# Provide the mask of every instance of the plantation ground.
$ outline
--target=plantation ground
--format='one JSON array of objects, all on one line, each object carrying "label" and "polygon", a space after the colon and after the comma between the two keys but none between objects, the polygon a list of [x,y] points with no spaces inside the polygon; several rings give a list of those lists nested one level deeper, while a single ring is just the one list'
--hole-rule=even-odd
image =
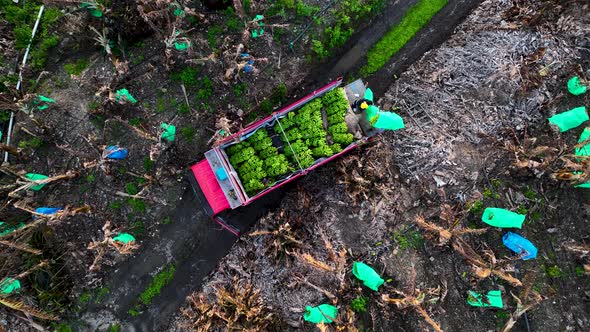
[{"label": "plantation ground", "polygon": [[[322,64],[306,59],[314,56],[313,42],[337,17],[328,12],[325,21],[305,35],[293,54],[287,45],[309,21],[294,8],[272,14],[266,24],[290,24],[268,29],[266,38],[244,40],[232,12],[208,12],[196,3],[196,11],[206,13],[207,22],[196,22],[188,35],[195,48],[189,57],[177,52],[167,72],[162,37],[150,36],[129,42],[117,57],[128,62],[129,72],[116,79],[115,89],[126,87],[140,102],[135,105],[104,104],[106,96],[96,97],[97,90],[113,81],[114,67],[94,40],[89,25],[100,27],[101,23],[80,11],[68,11],[56,27],[61,43],[49,56],[45,74],[28,74],[25,89],[58,100],[49,110],[34,112],[38,126],[24,113],[18,113],[14,138],[24,154],[11,162],[15,170],[53,175],[75,170],[81,173],[76,179],[48,184],[43,190],[10,200],[2,220],[28,220],[29,215],[9,206],[18,200],[31,206],[92,206],[92,213],[72,216],[35,231],[30,245],[43,251],[41,258],[3,247],[11,265],[3,265],[0,276],[16,274],[45,258],[52,264],[25,279],[21,295],[28,304],[61,316],[63,324],[51,327],[84,330],[132,329],[149,331],[181,328],[168,321],[191,291],[198,291],[203,276],[221,260],[202,290],[211,297],[212,288],[227,285],[236,277],[261,289],[262,301],[271,308],[280,330],[314,330],[301,319],[303,307],[330,301],[327,295],[310,283],[335,295],[342,314],[361,293],[369,299],[366,312],[355,316],[357,328],[416,331],[425,325],[414,309],[398,310],[353,280],[349,266],[354,259],[372,264],[388,281],[383,293],[398,289],[407,293],[432,288],[425,308],[445,331],[490,331],[503,324],[515,306],[508,293],[520,291],[496,279],[477,280],[462,257],[415,226],[414,219],[419,214],[438,224],[443,203],[457,209],[461,227],[482,227],[477,209],[461,214],[474,206],[499,206],[528,212],[529,220],[521,232],[540,248],[539,258],[531,262],[513,262],[517,277],[523,278],[526,271],[536,271],[533,289],[548,298],[528,315],[531,331],[584,330],[589,329],[588,277],[580,274],[582,262],[564,249],[564,242],[587,243],[587,193],[549,179],[546,171],[535,177],[531,172],[512,168],[513,154],[504,149],[506,143],[538,136],[537,145],[573,144],[579,135],[578,129],[560,135],[550,130],[545,120],[550,114],[588,103],[588,96],[575,98],[566,93],[565,82],[573,74],[585,75],[589,66],[587,5],[582,1],[485,1],[443,46],[428,53],[390,85],[394,73],[441,39],[476,1],[457,0],[442,9],[440,20],[435,20],[369,81],[382,96],[378,103],[384,108],[397,106],[408,127],[402,131],[390,134],[336,163],[316,170],[277,197],[240,211],[238,221],[251,224],[272,208],[252,229],[274,231],[288,222],[292,227],[275,235],[243,236],[225,258],[233,239],[203,216],[184,180],[185,169],[207,150],[218,119],[228,118],[232,132],[266,112],[262,109],[316,88],[346,70],[354,72],[363,66],[357,54],[344,51],[364,40],[362,31]],[[133,233],[141,247],[131,256],[118,255],[113,249],[101,260],[99,272],[87,272],[97,253],[87,249],[88,244],[105,236],[101,228],[110,219],[114,230]],[[271,242],[291,234],[303,244],[285,246],[290,253],[308,254],[334,267],[338,264],[325,243],[347,250],[345,276],[312,267],[304,256],[295,257]],[[485,290],[501,288],[508,308],[498,311],[475,309],[464,304],[467,289]],[[255,58],[259,73],[223,83],[226,70],[235,64],[240,42]],[[501,232],[491,229],[486,235],[465,237],[478,252],[491,248],[499,258],[511,255],[501,244]],[[118,143],[131,150],[128,159],[101,167],[85,167],[99,158],[104,145]],[[354,24],[358,31],[401,18],[411,2],[399,1],[384,10],[389,19]],[[0,325],[16,331],[30,329],[24,315],[2,308]],[[175,144],[156,145],[161,122],[176,123],[178,130]],[[254,2],[251,14],[270,11],[270,2]],[[183,62],[188,58],[205,61],[204,66]],[[2,184],[14,184],[15,176],[3,176]],[[525,331],[522,317],[514,330]],[[534,58],[540,47],[546,48],[543,57]],[[129,27],[115,24],[112,28],[124,31]],[[129,199],[139,192],[147,199]],[[189,108],[180,84],[185,84]],[[548,75],[535,75],[548,66]],[[218,58],[203,60],[213,52]]]},{"label": "plantation ground", "polygon": [[[586,75],[590,60],[587,35],[589,30],[588,5],[577,2],[547,10],[552,2],[533,3],[504,1],[484,1],[441,47],[430,52],[401,75],[378,102],[383,108],[398,107],[408,127],[400,132],[384,134],[380,140],[334,164],[320,169],[298,182],[298,187],[287,195],[279,209],[268,214],[254,228],[254,234],[267,230],[274,235],[243,236],[203,287],[203,293],[214,301],[214,290],[232,285],[234,277],[251,282],[275,316],[279,330],[314,330],[314,326],[302,320],[304,306],[335,303],[345,323],[353,299],[364,296],[369,298],[366,312],[354,315],[356,328],[380,331],[400,330],[413,331],[429,327],[412,307],[400,310],[382,300],[381,293],[395,297],[394,288],[407,294],[428,290],[424,307],[444,331],[493,331],[504,325],[516,305],[510,294],[522,297],[521,289],[495,277],[481,280],[475,276],[468,262],[447,244],[438,246],[438,238],[419,228],[414,221],[418,215],[444,227],[454,223],[457,228],[484,228],[479,216],[485,207],[498,206],[528,214],[521,233],[540,249],[536,261],[504,261],[505,267],[545,299],[517,323],[513,331],[527,331],[527,322],[531,331],[584,331],[590,328],[589,280],[582,267],[584,262],[564,247],[571,243],[588,243],[588,192],[551,179],[548,173],[555,170],[536,171],[514,167],[514,153],[507,148],[511,145],[522,146],[526,152],[537,146],[565,147],[575,144],[582,127],[560,134],[548,126],[546,117],[580,105],[588,105],[588,96],[575,97],[567,94],[566,80],[576,74]],[[491,249],[498,259],[513,256],[501,243],[502,231],[490,228],[484,235],[468,235],[463,237],[479,254]],[[361,286],[350,273],[352,261],[363,261],[371,265],[388,281],[378,294]],[[485,291],[502,289],[505,305],[503,311],[468,307],[466,300],[468,290]],[[346,276],[339,275],[338,262],[330,248],[347,250]],[[179,324],[189,324],[180,317]]]}]

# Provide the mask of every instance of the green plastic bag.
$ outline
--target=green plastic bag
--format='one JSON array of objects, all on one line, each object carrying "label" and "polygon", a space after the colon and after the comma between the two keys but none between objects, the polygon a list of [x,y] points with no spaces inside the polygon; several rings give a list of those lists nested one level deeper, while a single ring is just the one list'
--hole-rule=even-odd
[{"label": "green plastic bag", "polygon": [[400,116],[395,113],[391,112],[379,112],[378,117],[373,126],[373,127],[381,129],[390,130],[396,130],[401,129],[405,127],[403,120]]},{"label": "green plastic bag", "polygon": [[482,221],[494,227],[505,228],[521,228],[526,216],[505,209],[499,208],[491,208],[489,207],[484,210],[482,217]]},{"label": "green plastic bag", "polygon": [[164,131],[161,136],[162,138],[172,142],[175,138],[176,128],[174,125],[169,125],[165,123],[163,123],[162,122],[161,127]]},{"label": "green plastic bag", "polygon": [[9,277],[4,279],[0,282],[0,294],[10,294],[19,290],[21,287],[19,280],[17,280]]},{"label": "green plastic bag", "polygon": [[550,123],[556,125],[560,128],[560,132],[564,132],[568,130],[576,127],[580,125],[590,119],[586,111],[586,107],[582,106],[568,111],[557,114],[553,116],[548,119]]},{"label": "green plastic bag", "polygon": [[468,294],[467,303],[472,306],[479,307],[488,307],[503,308],[502,294],[500,290],[490,290],[487,294],[483,295],[479,293],[473,291],[469,291]]},{"label": "green plastic bag", "polygon": [[353,264],[352,271],[353,275],[360,280],[363,281],[363,284],[374,291],[378,291],[378,288],[385,282],[374,269],[362,262],[354,262]]},{"label": "green plastic bag", "polygon": [[567,85],[569,92],[573,95],[577,96],[583,94],[587,91],[587,87],[581,83],[579,78],[578,76],[574,76],[568,80]]},{"label": "green plastic bag", "polygon": [[374,96],[372,90],[369,88],[367,88],[364,95],[364,99],[370,100],[372,103],[374,100]]},{"label": "green plastic bag", "polygon": [[176,16],[182,16],[184,15],[184,11],[181,9],[180,8],[176,8],[173,13]]},{"label": "green plastic bag", "polygon": [[15,226],[4,226],[8,224],[3,223],[5,222],[0,222],[0,237],[10,233],[15,230],[17,229],[25,226],[25,224],[21,222]]},{"label": "green plastic bag", "polygon": [[[41,174],[32,173],[29,173],[25,174],[25,176],[26,178],[34,181],[43,180],[48,178],[48,176]],[[42,189],[46,184],[37,184],[39,185],[32,186],[30,189],[34,191],[38,191]]]},{"label": "green plastic bag", "polygon": [[[575,155],[580,156],[590,156],[590,142],[588,143],[587,143],[583,146],[579,148],[575,148]],[[581,143],[590,139],[590,127],[586,127],[583,131],[577,143]]]},{"label": "green plastic bag", "polygon": [[304,314],[304,320],[315,324],[322,323],[332,323],[334,318],[336,318],[338,314],[338,310],[335,306],[327,304],[322,304],[317,307],[306,306],[306,310]]},{"label": "green plastic bag", "polygon": [[131,234],[125,233],[120,233],[112,239],[115,241],[127,244],[131,242],[135,242],[136,240]]},{"label": "green plastic bag", "polygon": [[590,189],[590,182],[588,182],[574,186],[574,188],[579,188]]},{"label": "green plastic bag", "polygon": [[38,95],[39,100],[43,102],[55,103],[56,101],[53,99],[46,97],[42,95]]},{"label": "green plastic bag", "polygon": [[176,50],[180,51],[184,51],[190,48],[190,43],[188,42],[181,42],[179,43],[174,43],[174,46]]},{"label": "green plastic bag", "polygon": [[124,89],[117,90],[116,93],[115,98],[117,102],[129,102],[133,104],[137,103],[137,100],[130,94],[128,90],[124,88]]}]

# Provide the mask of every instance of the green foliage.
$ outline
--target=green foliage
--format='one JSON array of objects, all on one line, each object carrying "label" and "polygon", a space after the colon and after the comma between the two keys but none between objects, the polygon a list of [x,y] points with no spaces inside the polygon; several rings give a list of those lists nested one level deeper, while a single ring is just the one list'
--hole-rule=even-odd
[{"label": "green foliage", "polygon": [[207,39],[208,43],[211,48],[217,48],[218,44],[219,38],[222,34],[223,30],[222,29],[219,25],[213,25],[211,26],[210,26],[207,32]]},{"label": "green foliage", "polygon": [[510,314],[506,311],[502,310],[498,310],[495,314],[495,317],[500,320],[504,321],[508,319],[510,316]]},{"label": "green foliage", "polygon": [[583,266],[576,266],[575,269],[575,275],[578,277],[584,277],[586,274],[585,270]]},{"label": "green foliage", "polygon": [[531,189],[532,188],[527,188],[525,192],[524,191],[524,195],[527,199],[531,200],[535,200],[538,196],[537,192]]},{"label": "green foliage", "polygon": [[142,213],[146,211],[146,205],[144,201],[142,199],[130,198],[128,201],[128,203],[131,207],[133,211]]},{"label": "green foliage", "polygon": [[155,162],[150,159],[149,156],[145,156],[143,160],[143,165],[145,172],[151,172],[154,168]]},{"label": "green foliage", "polygon": [[333,133],[332,138],[334,142],[339,144],[342,146],[346,146],[350,145],[353,141],[353,135],[349,133],[345,133],[347,134],[334,134]]},{"label": "green foliage", "polygon": [[479,214],[483,213],[483,201],[481,200],[479,200],[472,203],[469,209],[469,212],[476,215],[481,215]]},{"label": "green foliage", "polygon": [[109,204],[109,208],[110,208],[114,210],[120,210],[122,208],[123,204],[121,201],[114,201]]},{"label": "green foliage", "polygon": [[164,226],[165,225],[171,224],[172,221],[170,216],[165,217],[161,222]]},{"label": "green foliage", "polygon": [[489,188],[485,188],[484,192],[481,194],[486,198],[490,198],[499,199],[500,197],[500,195],[498,193],[494,192]]},{"label": "green foliage", "polygon": [[328,131],[330,134],[341,133],[347,133],[348,131],[348,126],[343,122],[333,125],[328,127]]},{"label": "green foliage", "polygon": [[[135,220],[131,225],[130,229],[129,230],[131,234],[137,238],[138,237],[142,236],[145,231],[145,226],[142,220]],[[128,213],[128,217],[132,219],[133,215],[131,212],[129,215]]]},{"label": "green foliage", "polygon": [[171,79],[177,81],[179,81],[187,87],[196,87],[199,83],[199,81],[197,77],[198,73],[198,71],[196,68],[188,67],[182,70],[182,71],[171,74]]},{"label": "green foliage", "polygon": [[212,97],[213,93],[213,81],[207,76],[205,76],[201,78],[200,83],[200,87],[197,93],[196,97],[198,100],[205,101]]},{"label": "green foliage", "polygon": [[279,177],[289,172],[291,169],[285,155],[281,154],[273,156],[268,158],[264,161],[264,165],[266,170],[267,175],[271,177]]},{"label": "green foliage", "polygon": [[278,150],[274,147],[270,147],[266,149],[259,152],[260,158],[264,160],[272,156],[274,156],[278,154]]},{"label": "green foliage", "polygon": [[154,297],[160,293],[162,288],[172,281],[173,278],[176,271],[176,266],[172,264],[165,268],[154,276],[151,282],[148,286],[139,296],[140,301],[145,305],[149,305],[152,301]]},{"label": "green foliage", "polygon": [[180,132],[184,139],[188,141],[188,142],[192,142],[194,138],[196,132],[194,128],[190,127],[182,127],[180,130]]},{"label": "green foliage", "polygon": [[393,233],[393,239],[398,245],[400,249],[405,250],[410,248],[415,249],[419,249],[423,245],[424,241],[419,231],[415,230],[405,231],[407,230],[401,230]]},{"label": "green foliage", "polygon": [[77,61],[70,63],[64,64],[64,69],[69,75],[73,75],[76,76],[83,72],[88,66],[89,64],[89,60],[85,58],[81,58],[83,59],[78,59]]},{"label": "green foliage", "polygon": [[86,180],[87,183],[92,183],[94,182],[96,178],[95,173],[91,173],[87,175]]},{"label": "green foliage", "polygon": [[251,0],[243,0],[242,4],[244,9],[246,13],[246,14],[250,14],[251,2]]},{"label": "green foliage", "polygon": [[387,63],[391,57],[395,54],[424,26],[428,23],[433,16],[447,4],[448,0],[419,0],[418,3],[408,10],[405,14],[400,23],[387,32],[370,50],[367,54],[367,64],[361,70],[361,74],[364,76],[374,73]]},{"label": "green foliage", "polygon": [[72,332],[73,330],[69,324],[65,323],[59,323],[55,328],[55,332]]},{"label": "green foliage", "polygon": [[305,17],[309,17],[314,15],[318,12],[320,11],[320,6],[308,5],[301,0],[297,0],[295,4],[295,10],[298,16]]},{"label": "green foliage", "polygon": [[516,211],[517,213],[525,215],[528,213],[528,209],[523,205],[519,205]]},{"label": "green foliage", "polygon": [[31,28],[27,26],[20,26],[15,28],[14,28],[13,32],[14,34],[15,42],[14,46],[17,50],[21,50],[26,48],[28,46],[32,32]]},{"label": "green foliage", "polygon": [[41,147],[44,143],[43,139],[36,137],[34,137],[28,140],[23,140],[18,143],[18,147],[24,149],[28,149],[28,148],[32,149],[36,149]]},{"label": "green foliage", "polygon": [[133,309],[129,309],[127,312],[130,316],[135,317],[139,315],[140,315],[139,309],[138,311],[136,308],[131,308]]},{"label": "green foliage", "polygon": [[90,292],[86,291],[81,294],[78,299],[78,303],[81,305],[85,305],[89,303],[92,298],[92,294]]},{"label": "green foliage", "polygon": [[229,31],[236,32],[241,32],[244,27],[244,23],[236,14],[233,8],[232,7],[228,7],[224,12],[225,12],[226,20],[226,25]]},{"label": "green foliage", "polygon": [[325,144],[324,145],[320,145],[320,146],[313,149],[312,148],[312,153],[315,158],[328,157],[332,155],[333,153],[332,149],[329,146]]},{"label": "green foliage", "polygon": [[340,144],[336,143],[335,143],[331,145],[330,146],[330,147],[334,155],[335,154],[341,152],[343,150]]},{"label": "green foliage", "polygon": [[359,296],[351,301],[351,309],[356,312],[361,313],[366,312],[367,308],[366,309],[369,299],[363,296]]},{"label": "green foliage", "polygon": [[234,154],[230,157],[230,162],[234,165],[238,165],[247,160],[251,158],[255,155],[255,151],[252,147],[247,147]]},{"label": "green foliage", "polygon": [[565,276],[564,272],[556,265],[552,265],[554,266],[546,267],[545,272],[548,277],[553,278],[560,278]]},{"label": "green foliage", "polygon": [[272,93],[270,98],[270,102],[274,105],[277,106],[283,103],[287,100],[287,95],[288,91],[287,86],[283,83],[279,83],[274,89]]},{"label": "green foliage", "polygon": [[232,90],[234,94],[237,98],[243,97],[247,93],[248,87],[248,86],[245,82],[241,82],[234,85],[233,84]]},{"label": "green foliage", "polygon": [[312,50],[320,61],[326,58],[330,55],[330,51],[326,50],[324,46],[324,45],[321,41],[314,39],[310,42],[312,42],[311,48]]},{"label": "green foliage", "polygon": [[260,103],[260,109],[263,114],[270,114],[273,110],[273,105],[267,98]]},{"label": "green foliage", "polygon": [[110,289],[107,287],[101,287],[97,292],[96,296],[95,303],[100,303],[104,298],[104,297],[110,293]]},{"label": "green foliage", "polygon": [[114,324],[110,325],[110,326],[108,330],[108,332],[119,332],[121,331],[121,327],[120,324]]},{"label": "green foliage", "polygon": [[41,40],[41,42],[37,44],[37,46],[31,50],[31,66],[36,70],[40,70],[44,68],[46,63],[47,57],[50,49],[51,49],[58,45],[59,41],[59,35],[55,34]]},{"label": "green foliage", "polygon": [[139,190],[135,183],[130,183],[132,182],[125,184],[125,190],[127,194],[132,195],[137,195],[139,192]]}]

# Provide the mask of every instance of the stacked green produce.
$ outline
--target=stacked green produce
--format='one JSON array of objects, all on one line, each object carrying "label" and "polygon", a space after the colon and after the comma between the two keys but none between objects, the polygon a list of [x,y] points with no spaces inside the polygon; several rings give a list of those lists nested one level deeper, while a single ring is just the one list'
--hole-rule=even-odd
[{"label": "stacked green produce", "polygon": [[232,165],[237,172],[247,193],[251,196],[262,190],[269,184],[273,183],[281,176],[293,170],[284,155],[279,155],[278,150],[272,146],[272,139],[269,137],[266,129],[259,129],[247,139],[237,144],[228,147],[226,151]]},{"label": "stacked green produce", "polygon": [[[232,166],[236,169],[248,195],[253,196],[267,186],[271,185],[283,176],[301,167],[305,169],[311,166],[317,159],[330,156],[341,151],[353,141],[353,135],[348,132],[348,127],[344,121],[348,108],[348,101],[345,96],[342,89],[335,89],[325,95],[310,102],[297,111],[290,112],[274,126],[274,132],[280,134],[284,145],[284,154],[280,154],[276,147],[274,147],[266,129],[259,129],[247,139],[226,149]],[[322,117],[322,106],[327,116],[328,132],[324,128],[324,123]],[[332,144],[327,143],[331,140]]]}]

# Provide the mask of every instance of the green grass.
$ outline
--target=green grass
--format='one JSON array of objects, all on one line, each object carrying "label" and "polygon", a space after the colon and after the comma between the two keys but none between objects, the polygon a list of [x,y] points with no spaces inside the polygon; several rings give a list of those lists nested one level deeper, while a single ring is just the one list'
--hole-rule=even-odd
[{"label": "green grass", "polygon": [[139,310],[135,309],[137,308],[131,308],[133,309],[129,309],[127,313],[131,316],[134,317],[139,315],[140,314]]},{"label": "green grass", "polygon": [[172,221],[170,217],[168,216],[164,218],[161,222],[162,224],[167,225],[171,223]]},{"label": "green grass", "polygon": [[564,272],[556,265],[548,267],[545,270],[546,275],[551,278],[560,278],[564,276],[565,276]]},{"label": "green grass", "polygon": [[419,2],[411,8],[408,11],[402,19],[400,23],[387,32],[369,51],[367,55],[367,64],[362,68],[360,72],[362,76],[367,76],[376,72],[388,62],[390,58],[398,52],[406,43],[410,41],[415,34],[430,21],[430,19],[448,3],[448,0],[419,0]]},{"label": "green grass", "polygon": [[118,201],[114,201],[109,204],[109,208],[113,210],[120,210],[122,208],[123,204],[120,200],[116,200]]},{"label": "green grass", "polygon": [[577,277],[581,277],[585,276],[585,270],[583,266],[576,266],[575,269],[575,274]]},{"label": "green grass", "polygon": [[482,200],[478,200],[478,201],[473,202],[470,207],[469,210],[470,213],[477,215],[481,214],[483,211],[483,202]]},{"label": "green grass", "polygon": [[145,172],[150,172],[153,170],[155,165],[155,161],[153,161],[148,157],[150,156],[145,156],[143,160],[143,165]]},{"label": "green grass", "polygon": [[28,140],[24,140],[19,142],[18,145],[19,148],[25,149],[29,148],[34,149],[40,148],[43,144],[45,142],[41,139],[37,137],[34,137]]},{"label": "green grass", "polygon": [[132,195],[137,195],[139,191],[135,183],[130,183],[132,182],[125,184],[125,190],[127,194]]},{"label": "green grass", "polygon": [[184,139],[189,142],[192,142],[194,138],[196,131],[194,128],[190,127],[182,127],[180,130],[180,132]]},{"label": "green grass", "polygon": [[160,293],[162,288],[168,284],[173,278],[176,271],[175,265],[169,265],[161,271],[154,276],[150,284],[139,296],[140,301],[145,305],[149,305],[156,296]]},{"label": "green grass", "polygon": [[423,245],[424,241],[419,231],[415,230],[405,231],[401,230],[393,233],[393,240],[398,244],[400,249],[405,250],[410,248],[415,249],[419,249]]},{"label": "green grass", "polygon": [[352,300],[351,305],[351,309],[354,311],[359,313],[366,312],[367,308],[366,309],[369,299],[369,298],[362,296],[360,296]]},{"label": "green grass", "polygon": [[87,183],[92,183],[94,182],[96,178],[95,173],[91,173],[87,175],[86,180]]},{"label": "green grass", "polygon": [[110,289],[106,287],[102,287],[97,291],[96,296],[95,303],[100,303],[104,298],[104,297],[110,293]]},{"label": "green grass", "polygon": [[110,325],[110,326],[108,330],[108,332],[119,332],[121,331],[121,327],[120,324],[114,324]]},{"label": "green grass", "polygon": [[77,61],[70,63],[64,64],[64,69],[69,75],[73,75],[76,76],[83,72],[88,66],[89,64],[89,60],[85,58],[81,58],[83,59],[78,59]]},{"label": "green grass", "polygon": [[199,81],[197,77],[198,71],[198,69],[189,67],[187,67],[182,70],[182,71],[171,74],[171,77],[173,80],[182,82],[186,87],[193,87],[198,85]]}]

